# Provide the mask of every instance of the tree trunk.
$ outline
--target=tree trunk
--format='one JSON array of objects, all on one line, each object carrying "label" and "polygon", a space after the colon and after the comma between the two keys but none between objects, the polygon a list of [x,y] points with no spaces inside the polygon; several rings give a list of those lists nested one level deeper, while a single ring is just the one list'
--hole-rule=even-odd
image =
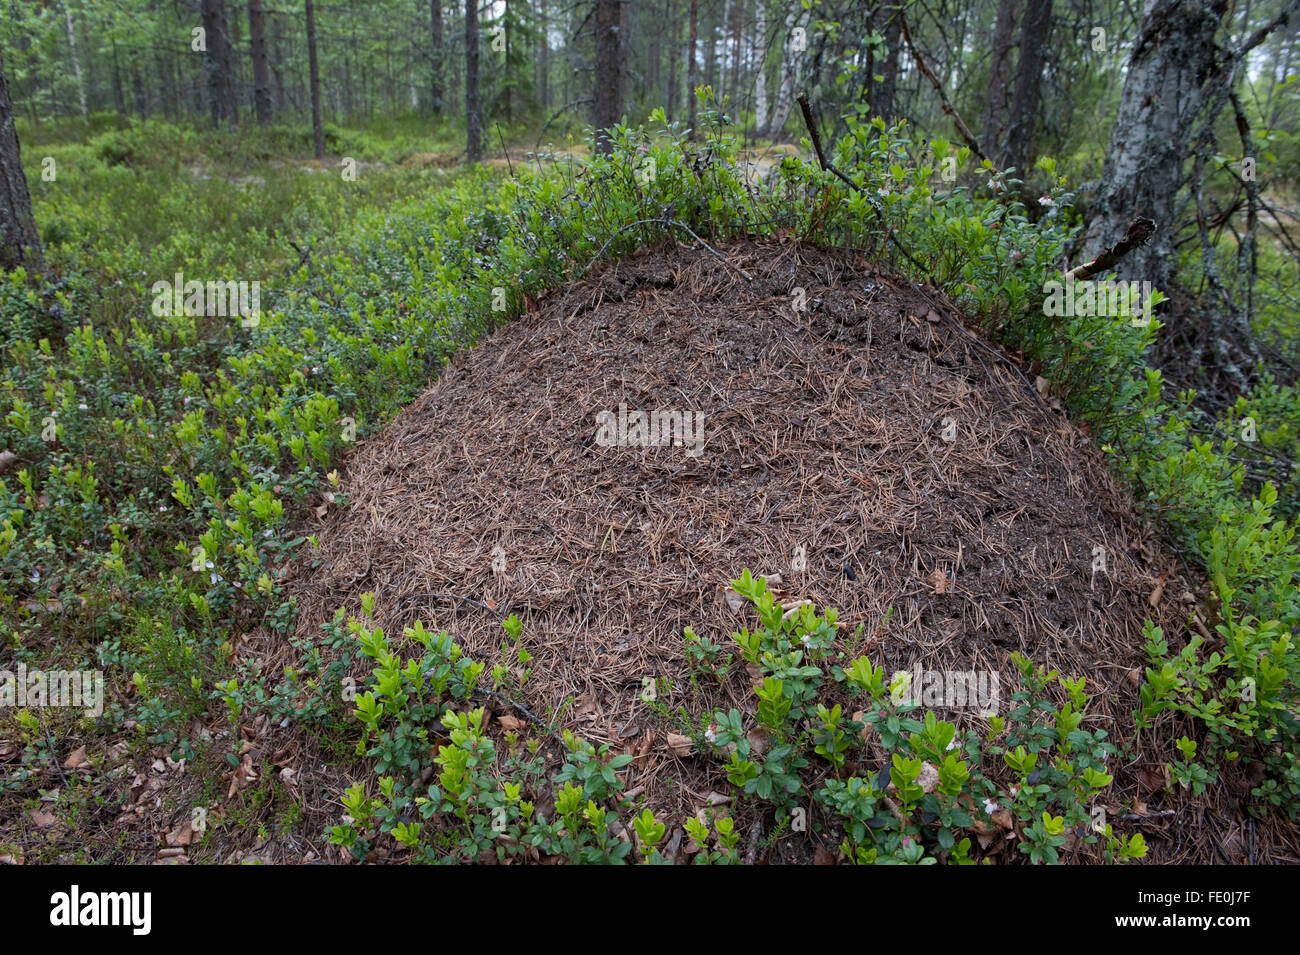
[{"label": "tree trunk", "polygon": [[765,67],[767,48],[767,0],[755,0],[755,20],[751,46],[751,57],[754,62],[755,77],[754,88],[755,136],[763,136],[767,135],[768,117],[766,71]]},{"label": "tree trunk", "polygon": [[431,52],[430,79],[430,103],[434,115],[441,115],[443,108],[443,21],[441,0],[430,0],[430,48]]},{"label": "tree trunk", "polygon": [[1149,280],[1157,287],[1166,287],[1174,266],[1173,227],[1175,201],[1183,181],[1183,164],[1194,119],[1203,104],[1202,83],[1215,72],[1216,50],[1214,40],[1225,10],[1227,0],[1147,0],[1127,67],[1123,89],[1106,157],[1095,211],[1089,223],[1082,261],[1089,261],[1125,234],[1130,219],[1137,214],[1154,219],[1157,231],[1150,242],[1130,252],[1116,267],[1121,281]]},{"label": "tree trunk", "polygon": [[1021,178],[1025,177],[1038,117],[1044,58],[1051,27],[1052,0],[1026,0],[1025,14],[1021,29],[1016,79],[1003,164],[1004,168],[1014,167]]},{"label": "tree trunk", "polygon": [[549,21],[545,0],[540,0],[538,7],[539,27],[541,35],[541,41],[539,53],[539,67],[538,100],[544,114],[550,111],[549,62]]},{"label": "tree trunk", "polygon": [[0,269],[12,270],[20,266],[36,272],[44,272],[44,262],[27,183],[21,163],[20,146],[15,125],[3,61],[0,58]]},{"label": "tree trunk", "polygon": [[65,0],[65,19],[72,66],[77,85],[81,115],[84,122],[88,122],[88,112],[86,88],[78,54],[72,17],[70,0]]},{"label": "tree trunk", "polygon": [[112,86],[115,108],[119,116],[125,118],[127,114],[125,103],[125,97],[122,83],[120,65],[117,48],[114,40],[111,47],[112,51]]},{"label": "tree trunk", "polygon": [[204,28],[206,50],[204,58],[213,128],[219,127],[223,119],[231,131],[237,125],[238,113],[234,74],[233,54],[226,15],[224,0],[202,0],[202,24]]},{"label": "tree trunk", "polygon": [[811,12],[796,5],[791,5],[787,11],[784,25],[785,31],[782,59],[782,76],[771,121],[770,134],[776,137],[782,133],[793,102],[796,84],[801,76],[806,50],[793,50],[795,30],[802,29],[806,31]]},{"label": "tree trunk", "polygon": [[274,91],[274,109],[282,113],[286,110],[288,105],[284,80],[284,72],[283,43],[282,28],[279,16],[273,10],[272,15],[271,48],[272,46],[271,67]]},{"label": "tree trunk", "polygon": [[254,75],[254,105],[258,124],[262,126],[270,125],[271,119],[271,100],[270,77],[265,34],[265,20],[263,0],[249,0],[248,7],[250,34],[250,44]]},{"label": "tree trunk", "polygon": [[697,68],[698,24],[698,0],[689,0],[689,18],[687,62],[687,102],[689,135],[692,140],[698,139],[697,130],[697,99],[694,91],[698,83]]},{"label": "tree trunk", "polygon": [[480,162],[482,158],[481,110],[479,80],[479,38],[477,0],[465,0],[466,81],[467,157],[468,162],[475,163]]},{"label": "tree trunk", "polygon": [[730,87],[728,91],[736,102],[732,107],[738,114],[741,110],[740,100],[745,89],[744,66],[742,52],[743,28],[745,16],[745,0],[735,0],[732,10],[732,18],[730,26],[732,33],[732,61]]},{"label": "tree trunk", "polygon": [[679,0],[671,0],[669,15],[669,21],[671,25],[671,36],[668,57],[668,78],[665,99],[665,114],[671,122],[675,116],[678,91],[678,58],[680,54],[679,46],[680,42]]},{"label": "tree trunk", "polygon": [[1015,22],[1018,16],[1020,0],[1000,0],[998,8],[992,45],[990,70],[981,135],[984,152],[1000,167],[1005,165],[1003,147],[1003,122],[1007,107],[1007,92],[1010,62],[1010,51],[1014,44]]},{"label": "tree trunk", "polygon": [[321,160],[325,159],[325,142],[323,126],[321,102],[321,91],[316,39],[316,32],[313,0],[305,0],[306,25],[308,49],[310,93],[314,140],[314,154],[316,159]]},{"label": "tree trunk", "polygon": [[596,151],[607,156],[612,152],[612,142],[607,132],[619,123],[622,113],[621,84],[622,75],[622,51],[619,0],[596,0],[595,17],[595,68],[593,102],[593,125],[595,129]]},{"label": "tree trunk", "polygon": [[887,48],[884,62],[880,73],[882,79],[879,83],[871,76],[870,97],[870,107],[871,113],[888,121],[894,118],[898,112],[895,101],[897,83],[899,55],[901,47],[901,14],[895,9],[887,7],[887,19],[882,34]]}]

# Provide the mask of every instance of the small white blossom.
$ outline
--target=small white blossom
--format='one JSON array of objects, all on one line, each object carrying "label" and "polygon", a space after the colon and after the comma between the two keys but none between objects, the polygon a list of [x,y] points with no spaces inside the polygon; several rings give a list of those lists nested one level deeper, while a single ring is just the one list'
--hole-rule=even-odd
[{"label": "small white blossom", "polygon": [[985,799],[984,804],[984,811],[990,816],[1000,808],[997,803],[990,799]]}]

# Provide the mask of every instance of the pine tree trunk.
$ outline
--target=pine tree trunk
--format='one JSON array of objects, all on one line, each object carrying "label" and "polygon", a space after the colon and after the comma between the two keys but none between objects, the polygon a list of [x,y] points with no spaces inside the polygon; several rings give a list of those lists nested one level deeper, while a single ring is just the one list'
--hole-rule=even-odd
[{"label": "pine tree trunk", "polygon": [[887,7],[886,12],[887,19],[882,34],[887,48],[885,60],[880,71],[881,81],[877,83],[872,76],[870,100],[871,113],[888,121],[894,118],[897,113],[895,100],[896,94],[899,56],[901,45],[901,14],[897,11]]},{"label": "pine tree trunk", "polygon": [[441,0],[430,0],[430,34],[431,56],[430,96],[431,108],[435,115],[441,115],[444,106],[443,65],[443,21]]},{"label": "pine tree trunk", "polygon": [[755,20],[751,46],[751,58],[754,63],[755,77],[754,88],[755,136],[767,136],[768,116],[766,75],[767,29],[767,0],[755,0]]},{"label": "pine tree trunk", "polygon": [[1020,36],[1018,64],[1005,152],[1004,167],[1014,167],[1022,179],[1025,174],[1038,117],[1044,56],[1051,27],[1052,0],[1026,0],[1025,13]]},{"label": "pine tree trunk", "polygon": [[482,157],[481,109],[479,81],[479,38],[477,0],[466,0],[465,29],[466,51],[466,78],[467,160],[472,163],[480,162]]},{"label": "pine tree trunk", "polygon": [[698,139],[697,128],[697,99],[694,91],[698,83],[697,66],[698,26],[698,0],[689,0],[689,42],[687,54],[687,100],[688,118],[687,123],[692,141]]},{"label": "pine tree trunk", "polygon": [[44,272],[44,261],[25,174],[21,164],[20,147],[15,125],[3,60],[0,58],[0,269],[12,270],[20,266],[36,272]]},{"label": "pine tree trunk", "polygon": [[678,64],[680,37],[680,11],[679,0],[671,0],[670,4],[669,19],[671,26],[671,34],[668,57],[668,78],[665,99],[665,114],[670,122],[675,118],[678,89]]},{"label": "pine tree trunk", "polygon": [[1003,149],[1003,122],[1007,107],[1007,95],[1010,61],[1010,51],[1014,44],[1014,30],[1019,11],[1020,0],[1000,0],[996,19],[992,46],[990,71],[981,136],[984,151],[1000,168],[1006,164]]},{"label": "pine tree trunk", "polygon": [[325,159],[325,142],[322,117],[321,94],[316,38],[316,30],[313,0],[305,0],[306,25],[308,49],[310,93],[314,143],[314,154],[316,159],[321,160]]},{"label": "pine tree trunk", "polygon": [[621,53],[620,8],[619,0],[596,0],[595,18],[595,70],[593,100],[593,120],[597,152],[607,155],[613,151],[608,131],[618,124],[622,114],[621,85],[622,62]]},{"label": "pine tree trunk", "polygon": [[265,32],[265,18],[263,0],[249,0],[248,7],[251,51],[254,75],[254,105],[258,125],[265,126],[270,124],[272,107],[271,100],[270,77]]},{"label": "pine tree trunk", "polygon": [[233,130],[237,124],[238,112],[235,86],[233,57],[224,0],[202,0],[202,24],[205,31],[206,52],[204,56],[213,128],[218,128],[224,119],[229,129]]}]

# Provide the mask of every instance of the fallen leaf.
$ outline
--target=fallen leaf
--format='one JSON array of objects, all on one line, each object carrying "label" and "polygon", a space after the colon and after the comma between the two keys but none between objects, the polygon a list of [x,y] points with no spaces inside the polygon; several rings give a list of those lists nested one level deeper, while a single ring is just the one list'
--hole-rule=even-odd
[{"label": "fallen leaf", "polygon": [[7,451],[0,451],[0,474],[7,472],[17,463],[18,459],[14,452]]},{"label": "fallen leaf", "polygon": [[597,711],[597,706],[594,693],[588,693],[581,697],[577,700],[574,712],[575,717],[594,717]]},{"label": "fallen leaf", "polygon": [[931,587],[936,595],[943,595],[948,591],[949,585],[949,580],[945,572],[941,568],[936,568],[925,580]]},{"label": "fallen leaf", "polygon": [[838,859],[836,854],[822,845],[818,845],[815,850],[814,857],[814,865],[838,865]]},{"label": "fallen leaf", "polygon": [[724,592],[725,599],[728,607],[733,613],[739,613],[743,608],[745,604],[745,598],[734,590],[729,587]]},{"label": "fallen leaf", "polygon": [[29,814],[34,824],[41,828],[47,828],[54,825],[57,821],[57,817],[53,814],[39,809],[32,809]]},{"label": "fallen leaf", "polygon": [[245,754],[240,764],[232,774],[232,779],[227,798],[233,798],[241,789],[245,788],[252,782],[257,781],[257,775],[253,768],[251,756]]},{"label": "fallen leaf", "polygon": [[515,716],[507,715],[502,715],[497,718],[498,722],[505,731],[510,732],[517,732],[525,728],[525,721]]},{"label": "fallen leaf", "polygon": [[669,732],[666,740],[669,748],[675,756],[684,757],[692,754],[694,745],[692,741],[689,737]]},{"label": "fallen leaf", "polygon": [[187,821],[181,826],[164,834],[165,841],[169,847],[187,846],[191,844],[193,839],[193,832],[191,823]]},{"label": "fallen leaf", "polygon": [[74,770],[91,767],[91,763],[87,757],[87,747],[83,745],[77,749],[64,761],[63,768]]},{"label": "fallen leaf", "polygon": [[1014,828],[1014,824],[1010,811],[1005,809],[998,809],[991,814],[991,818],[995,824],[1004,829],[1010,830]]}]

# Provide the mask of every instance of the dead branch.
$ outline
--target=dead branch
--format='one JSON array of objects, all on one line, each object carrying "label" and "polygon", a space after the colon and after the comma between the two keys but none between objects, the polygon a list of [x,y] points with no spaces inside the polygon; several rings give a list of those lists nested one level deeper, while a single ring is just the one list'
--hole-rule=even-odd
[{"label": "dead branch", "polygon": [[928,274],[927,268],[910,253],[884,221],[883,212],[874,196],[867,190],[855,182],[835,166],[826,158],[817,127],[813,119],[806,90],[801,90],[796,97],[799,106],[821,168],[832,173],[854,190],[864,194],[876,216],[886,227],[886,235],[892,245],[917,269],[923,274]]},{"label": "dead branch", "polygon": [[1067,272],[1065,276],[1067,280],[1081,280],[1110,269],[1132,250],[1146,243],[1154,233],[1156,225],[1154,220],[1136,215],[1131,221],[1124,237],[1109,248],[1105,249],[1094,259]]},{"label": "dead branch", "polygon": [[988,160],[971,131],[948,98],[940,82],[923,58],[911,35],[906,18],[900,9],[898,14],[903,35],[908,46],[911,50],[920,71],[928,79],[940,98],[943,111],[952,118],[959,134],[974,154],[982,161]]}]

